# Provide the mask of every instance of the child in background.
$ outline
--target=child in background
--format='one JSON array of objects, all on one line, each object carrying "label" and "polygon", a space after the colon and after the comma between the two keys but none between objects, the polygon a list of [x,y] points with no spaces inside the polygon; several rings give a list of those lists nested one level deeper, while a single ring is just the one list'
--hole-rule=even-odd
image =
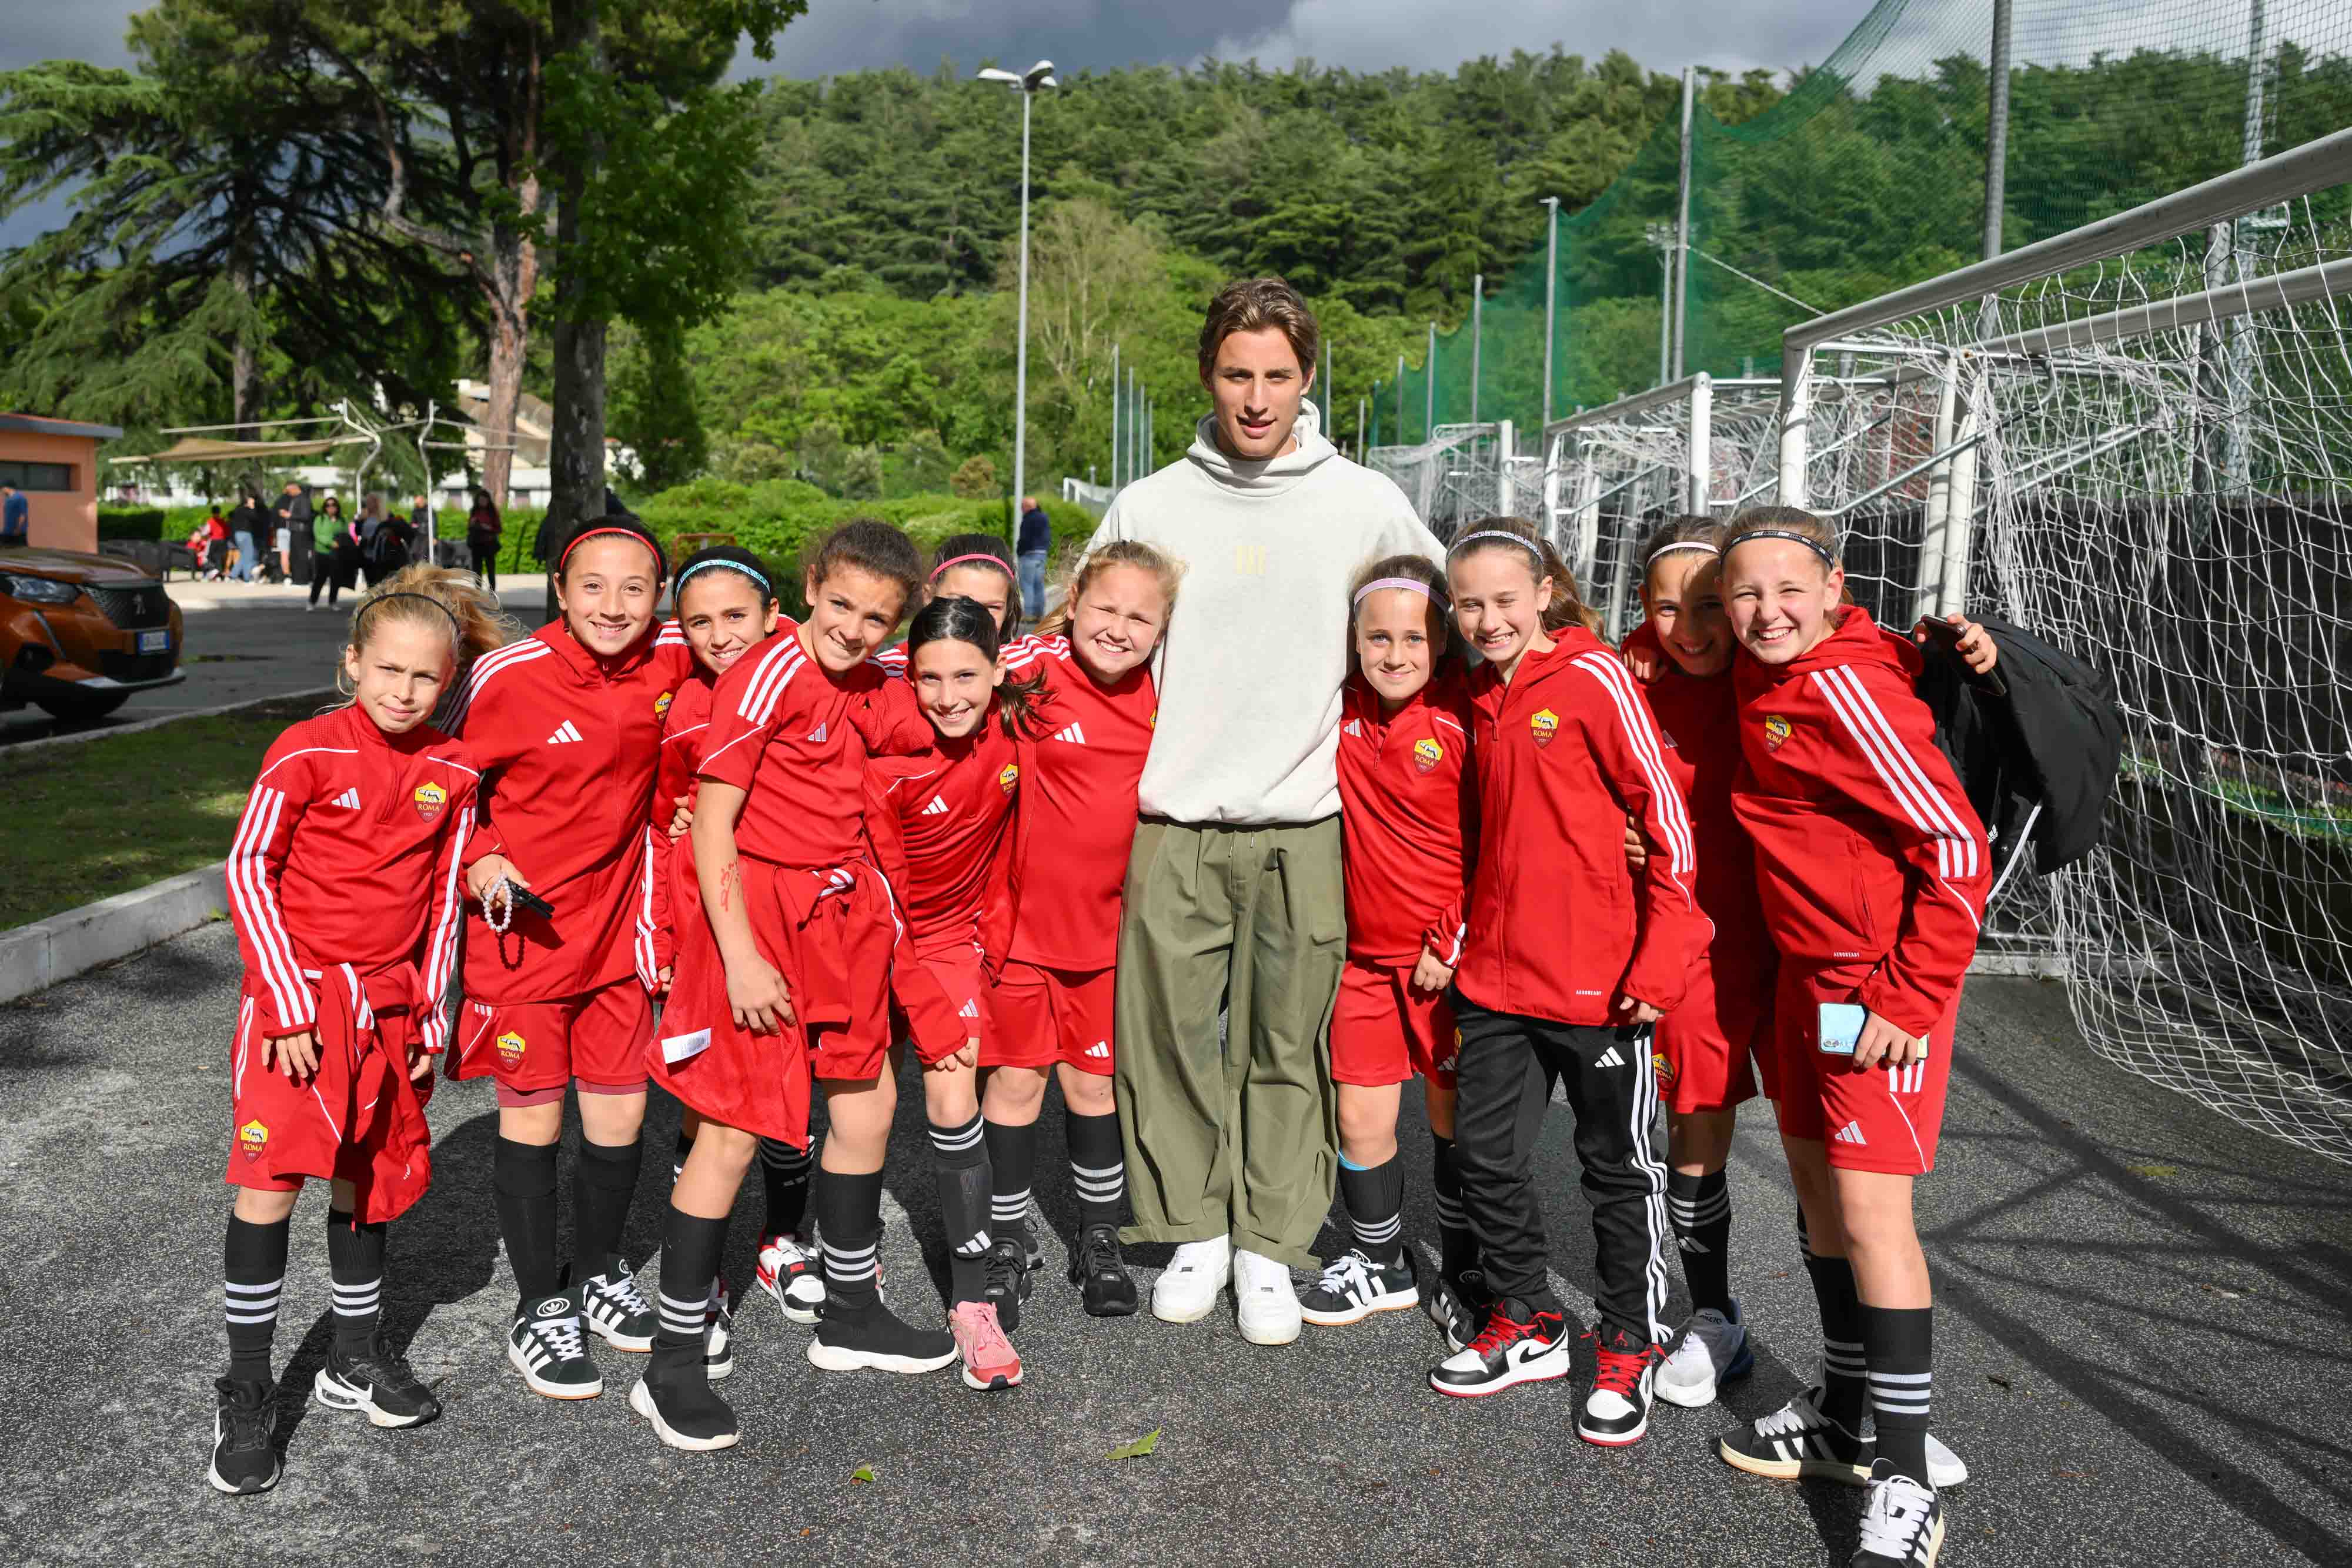
[{"label": "child in background", "polygon": [[[1455,978],[1458,1162],[1465,1206],[1496,1303],[1481,1334],[1430,1375],[1440,1393],[1476,1396],[1570,1371],[1564,1312],[1545,1279],[1548,1243],[1530,1175],[1534,1146],[1555,1078],[1566,1088],[1597,1245],[1597,1374],[1577,1423],[1585,1441],[1622,1447],[1645,1434],[1656,1344],[1663,1337],[1665,1173],[1648,1144],[1657,1103],[1644,1027],[1682,1001],[1691,960],[1708,935],[1691,894],[1694,852],[1685,803],[1664,767],[1654,721],[1617,653],[1592,634],[1572,578],[1530,523],[1507,517],[1475,523],[1452,542],[1447,570],[1457,627],[1486,661],[1471,676],[1482,831],[1464,953]],[[1647,862],[1638,878],[1625,867],[1622,827],[1630,814],[1646,840]]]},{"label": "child in background", "polygon": [[1476,790],[1468,752],[1472,711],[1463,666],[1450,653],[1452,625],[1444,575],[1423,556],[1399,554],[1360,570],[1351,591],[1351,624],[1359,668],[1343,687],[1338,763],[1348,925],[1348,957],[1331,1017],[1330,1047],[1339,1123],[1339,1181],[1355,1242],[1300,1299],[1304,1321],[1324,1326],[1354,1323],[1376,1312],[1410,1309],[1421,1296],[1402,1229],[1404,1177],[1396,1136],[1402,1082],[1419,1073],[1432,1133],[1442,1255],[1440,1281],[1433,1285],[1433,1314],[1464,1343],[1484,1324],[1454,1322],[1486,1303],[1454,1170],[1454,1019],[1444,995],[1461,955],[1469,869],[1475,855]]},{"label": "child in background", "polygon": [[[999,627],[1000,646],[1010,646],[1018,636],[1025,606],[1011,553],[1003,540],[994,535],[973,532],[950,536],[936,548],[922,592],[926,605],[941,598],[962,597],[982,605]],[[875,663],[892,675],[907,675],[910,648],[904,643],[885,649],[875,656]]]},{"label": "child in background", "polygon": [[[1933,1295],[1913,1218],[1913,1185],[1934,1166],[1964,974],[1976,946],[1990,874],[1985,833],[1935,740],[1933,717],[1913,692],[1920,663],[1913,646],[1846,602],[1836,535],[1825,521],[1798,508],[1762,507],[1734,519],[1723,542],[1725,594],[1740,653],[1734,667],[1744,768],[1732,804],[1754,843],[1765,924],[1781,956],[1774,1019],[1780,1133],[1801,1210],[1802,1238],[1823,1326],[1823,1382],[1722,1441],[1726,1462],[1767,1477],[1825,1476],[1870,1488],[1853,1568],[1932,1568],[1946,1529],[1938,1490],[1965,1474],[1930,1442]],[[1865,1409],[1876,1418],[1875,1449],[1859,1435]]]},{"label": "child in background", "polygon": [[232,1063],[233,1108],[227,1180],[238,1189],[224,1247],[225,1314],[231,1363],[219,1381],[209,1484],[226,1494],[257,1493],[275,1485],[281,1469],[273,1447],[276,1392],[269,1360],[294,1207],[306,1179],[331,1182],[326,1245],[334,1291],[333,1336],[313,1393],[328,1407],[362,1411],[375,1427],[414,1427],[439,1414],[438,1402],[377,1334],[387,1227],[421,1197],[430,1180],[429,1134],[424,1116],[432,1055],[446,1048],[448,1023],[441,1009],[461,917],[458,865],[473,820],[477,772],[427,718],[466,666],[508,634],[495,601],[456,571],[407,570],[368,595],[356,609],[339,677],[349,705],[289,727],[266,753],[227,862],[227,887],[245,972]]},{"label": "child in background", "polygon": [[[652,796],[666,711],[694,665],[682,632],[655,622],[667,566],[658,545],[635,519],[612,516],[576,534],[557,559],[551,581],[561,617],[477,664],[448,720],[484,774],[485,829],[469,847],[468,887],[477,901],[465,943],[465,1004],[453,1076],[496,1080],[499,1125],[492,1172],[499,1229],[519,1290],[508,1339],[509,1359],[534,1392],[559,1400],[593,1397],[603,1391],[584,1333],[630,1353],[651,1349],[655,1318],[619,1249],[641,1166],[646,1045],[653,1034]],[[574,1177],[575,1270],[558,1263],[556,1186],[565,1095],[577,1086],[583,1134]],[[547,913],[525,905],[517,888],[543,900]]]},{"label": "child in background", "polygon": [[971,598],[937,596],[915,617],[907,638],[912,690],[937,736],[934,746],[910,757],[876,758],[866,765],[866,827],[882,870],[900,899],[906,930],[893,968],[892,990],[925,1069],[923,1082],[950,1266],[949,1320],[969,1387],[1005,1389],[1022,1381],[1022,1366],[986,1294],[991,1232],[992,1176],[979,1101],[980,1059],[992,1035],[992,988],[985,971],[1005,950],[1011,912],[1009,882],[1014,805],[1020,777],[1013,739],[1026,716],[1025,692],[1004,682],[999,613]]},{"label": "child in background", "polygon": [[1154,548],[1122,540],[1096,550],[1076,563],[1063,606],[1004,654],[1007,668],[1033,690],[1037,723],[1019,745],[1020,796],[1013,878],[1014,923],[996,980],[992,1040],[983,1044],[984,1112],[993,1183],[989,1297],[1004,1328],[1015,1328],[1040,1259],[1028,1228],[1038,1119],[1049,1073],[1057,1074],[1065,1100],[1067,1146],[1080,1216],[1069,1273],[1090,1316],[1134,1313],[1139,1295],[1121,1257],[1118,1231],[1125,1194],[1124,1162],[1114,1090],[1116,968],[1124,883],[1137,819],[1137,795],[1158,704],[1150,662],[1173,601],[1179,570]]},{"label": "child in background", "polygon": [[734,1412],[710,1388],[699,1345],[731,1207],[760,1136],[805,1147],[812,1077],[823,1084],[830,1123],[817,1196],[827,1291],[808,1359],[824,1370],[932,1371],[956,1358],[950,1334],[909,1327],[884,1308],[876,1291],[883,1166],[897,1094],[888,1066],[887,985],[898,927],[895,895],[866,853],[862,800],[868,755],[915,749],[930,737],[906,689],[866,663],[900,621],[923,576],[913,545],[889,525],[863,519],[842,525],[819,546],[803,571],[810,617],[740,660],[714,687],[690,835],[710,945],[682,948],[673,988],[680,1026],[665,1026],[655,1069],[664,1084],[702,1119],[667,1217],[654,1362],[630,1399],[667,1444],[689,1450],[732,1447],[739,1436]]}]

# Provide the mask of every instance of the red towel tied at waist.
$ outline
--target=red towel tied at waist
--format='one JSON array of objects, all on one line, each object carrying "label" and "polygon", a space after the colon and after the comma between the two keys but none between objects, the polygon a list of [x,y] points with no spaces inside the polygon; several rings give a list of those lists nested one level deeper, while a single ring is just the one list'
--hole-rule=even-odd
[{"label": "red towel tied at waist", "polygon": [[[362,1217],[371,1220],[394,1218],[420,1197],[430,1182],[429,1130],[423,1109],[431,1091],[430,1075],[421,1083],[410,1078],[410,1060],[432,1007],[422,976],[413,963],[404,962],[362,976],[348,963],[305,974],[318,982],[317,1044],[320,1066],[312,1085],[347,1145],[376,1146],[406,1152],[397,1171],[378,1167]],[[388,1124],[375,1138],[379,1118]]]}]

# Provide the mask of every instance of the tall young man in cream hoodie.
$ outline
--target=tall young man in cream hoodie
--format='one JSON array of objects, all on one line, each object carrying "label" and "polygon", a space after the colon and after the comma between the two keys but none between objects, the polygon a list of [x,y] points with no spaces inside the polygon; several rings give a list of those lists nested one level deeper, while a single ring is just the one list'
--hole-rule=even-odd
[{"label": "tall young man in cream hoodie", "polygon": [[1135,1221],[1126,1239],[1181,1243],[1152,1292],[1155,1315],[1179,1322],[1204,1317],[1230,1278],[1244,1335],[1257,1343],[1288,1343],[1302,1322],[1289,1269],[1317,1266],[1309,1248],[1331,1204],[1338,1161],[1336,1103],[1328,1071],[1328,1026],[1346,951],[1336,762],[1342,687],[1349,664],[1348,584],[1364,561],[1405,550],[1444,556],[1395,484],[1339,455],[1307,402],[1318,327],[1302,298],[1279,277],[1233,282],[1211,304],[1199,340],[1199,374],[1214,404],[1184,457],[1120,492],[1093,540],[1145,539],[1186,567],[1160,654],[1157,726],[1139,789],[1141,817],[1127,878],[1117,993],[1116,1092]]}]

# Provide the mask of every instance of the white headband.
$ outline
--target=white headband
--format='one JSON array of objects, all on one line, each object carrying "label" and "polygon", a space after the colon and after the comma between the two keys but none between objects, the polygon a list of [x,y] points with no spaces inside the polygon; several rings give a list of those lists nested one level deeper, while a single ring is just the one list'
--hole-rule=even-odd
[{"label": "white headband", "polygon": [[1712,555],[1720,555],[1720,550],[1715,544],[1700,540],[1682,540],[1669,542],[1661,546],[1646,558],[1644,563],[1645,568],[1664,555],[1676,551],[1703,550]]},{"label": "white headband", "polygon": [[1449,555],[1459,552],[1465,547],[1480,540],[1490,539],[1507,541],[1528,550],[1540,567],[1543,562],[1542,551],[1535,542],[1521,536],[1500,529],[1485,529],[1459,537],[1451,543],[1448,551]]},{"label": "white headband", "polygon": [[1402,577],[1391,577],[1377,580],[1366,584],[1354,594],[1351,605],[1360,605],[1366,597],[1375,591],[1391,589],[1403,590],[1418,593],[1434,602],[1435,595],[1430,586],[1415,579]]}]

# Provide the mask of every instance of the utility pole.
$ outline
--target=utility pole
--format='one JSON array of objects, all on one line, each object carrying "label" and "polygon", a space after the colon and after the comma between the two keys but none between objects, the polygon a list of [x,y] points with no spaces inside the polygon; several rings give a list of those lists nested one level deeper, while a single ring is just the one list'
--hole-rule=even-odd
[{"label": "utility pole", "polygon": [[1321,394],[1323,420],[1327,435],[1336,436],[1336,424],[1334,421],[1331,378],[1331,344],[1327,337],[1321,343],[1321,369],[1318,380],[1318,389]]},{"label": "utility pole", "polygon": [[1557,258],[1559,197],[1551,196],[1541,199],[1549,210],[1546,284],[1545,334],[1543,359],[1542,419],[1546,430],[1552,423],[1557,278]]},{"label": "utility pole", "polygon": [[1403,355],[1400,353],[1397,362],[1396,385],[1396,412],[1393,444],[1405,444],[1405,423],[1404,382],[1406,364]]},{"label": "utility pole", "polygon": [[1689,214],[1693,170],[1696,68],[1687,65],[1683,72],[1681,110],[1678,199],[1672,260],[1672,346],[1669,382],[1679,381],[1685,373],[1685,290],[1688,272]]},{"label": "utility pole", "polygon": [[1474,274],[1473,329],[1473,364],[1470,393],[1469,423],[1478,423],[1483,342],[1483,274]]},{"label": "utility pole", "polygon": [[1357,434],[1357,461],[1360,464],[1366,456],[1366,444],[1365,437],[1368,399],[1360,394],[1358,410]]},{"label": "utility pole", "polygon": [[[1993,0],[1992,34],[1989,54],[1989,93],[1982,257],[1989,260],[2004,253],[2005,166],[2011,91],[2010,72],[2012,0]],[[2262,0],[2252,0],[2258,17]]]},{"label": "utility pole", "polygon": [[1016,343],[1015,434],[1012,493],[1017,516],[1025,480],[1025,415],[1026,333],[1029,263],[1028,232],[1029,228],[1032,107],[1036,91],[1057,87],[1051,62],[1042,60],[1022,76],[991,68],[978,72],[980,79],[1002,82],[1020,92],[1022,99],[1022,171]]},{"label": "utility pole", "polygon": [[1424,370],[1425,382],[1425,401],[1424,442],[1433,440],[1435,402],[1436,366],[1437,346],[1435,326],[1433,319],[1427,325],[1427,354]]},{"label": "utility pole", "polygon": [[1115,494],[1119,486],[1119,411],[1120,345],[1114,343],[1111,384],[1112,418],[1111,423],[1111,475],[1110,488]]}]

